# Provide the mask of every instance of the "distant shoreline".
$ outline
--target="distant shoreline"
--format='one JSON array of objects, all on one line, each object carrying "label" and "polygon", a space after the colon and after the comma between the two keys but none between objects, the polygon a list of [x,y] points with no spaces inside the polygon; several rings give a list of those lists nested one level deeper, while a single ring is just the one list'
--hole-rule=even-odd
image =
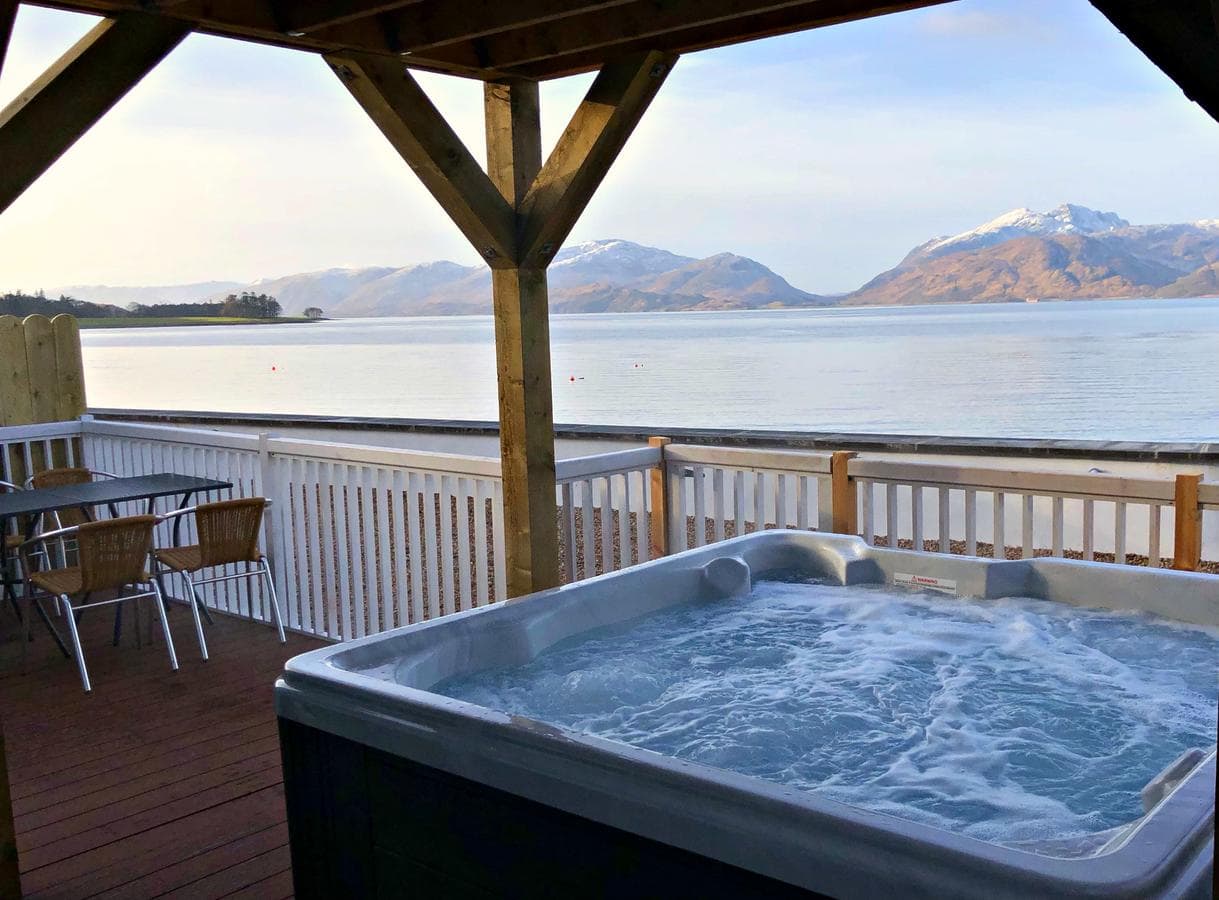
[{"label": "distant shoreline", "polygon": [[82,330],[93,329],[164,327],[298,324],[326,321],[320,318],[292,317],[263,318],[183,316],[173,317],[153,317],[119,317],[77,318],[79,326]]}]

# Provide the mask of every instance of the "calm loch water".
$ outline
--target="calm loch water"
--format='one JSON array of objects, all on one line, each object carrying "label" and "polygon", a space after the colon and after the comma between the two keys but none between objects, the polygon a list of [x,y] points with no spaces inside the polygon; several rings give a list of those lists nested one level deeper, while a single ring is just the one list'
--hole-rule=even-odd
[{"label": "calm loch water", "polygon": [[[764,428],[993,436],[1161,440],[1219,440],[1219,300],[1052,303],[908,308],[565,316],[552,319],[555,420],[572,423]],[[490,316],[343,320],[304,325],[86,331],[84,349],[89,401],[95,407],[113,407],[488,420],[496,418],[495,363]]]}]

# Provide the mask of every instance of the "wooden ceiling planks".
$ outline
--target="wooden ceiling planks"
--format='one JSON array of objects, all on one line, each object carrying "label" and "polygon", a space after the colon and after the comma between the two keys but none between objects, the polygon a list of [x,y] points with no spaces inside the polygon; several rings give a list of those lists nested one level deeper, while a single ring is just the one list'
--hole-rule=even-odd
[{"label": "wooden ceiling planks", "polygon": [[108,16],[130,11],[176,19],[198,32],[329,54],[352,52],[401,58],[412,67],[492,81],[515,77],[540,80],[599,69],[608,61],[639,52],[679,53],[941,3],[949,0],[907,0],[895,3],[872,0],[513,0],[302,0],[37,0],[38,5]]},{"label": "wooden ceiling planks", "polygon": [[[947,2],[952,0],[908,0],[899,3],[868,0],[455,0],[33,0],[39,5],[109,16],[132,11],[177,19],[198,32],[327,54],[348,52],[397,57],[413,68],[493,81],[509,78],[542,80],[601,69],[606,62],[640,52],[684,53]],[[1219,0],[1092,0],[1092,4],[1212,116],[1219,117]]]}]

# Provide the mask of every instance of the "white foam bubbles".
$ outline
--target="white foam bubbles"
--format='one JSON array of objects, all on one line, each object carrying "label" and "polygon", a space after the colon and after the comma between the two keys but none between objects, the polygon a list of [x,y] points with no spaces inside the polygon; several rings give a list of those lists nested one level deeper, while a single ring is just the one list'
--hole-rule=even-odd
[{"label": "white foam bubbles", "polygon": [[1100,832],[1140,815],[1139,789],[1185,749],[1214,744],[1219,633],[1132,614],[1116,614],[1027,599],[967,601],[879,588],[850,588],[805,582],[759,581],[747,597],[664,609],[625,629],[582,635],[553,647],[525,666],[474,674],[436,687],[439,692],[488,707],[834,797],[848,803],[998,842],[1034,841]]}]

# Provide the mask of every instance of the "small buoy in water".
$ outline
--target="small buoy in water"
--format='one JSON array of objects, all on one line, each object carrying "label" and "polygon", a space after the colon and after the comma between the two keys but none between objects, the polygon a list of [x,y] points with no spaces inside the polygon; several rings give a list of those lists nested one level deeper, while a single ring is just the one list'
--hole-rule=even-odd
[{"label": "small buoy in water", "polygon": [[271,371],[276,371],[277,369],[277,367],[273,365],[271,368]]},{"label": "small buoy in water", "polygon": [[569,381],[573,382],[576,380],[575,376],[570,376]]}]

